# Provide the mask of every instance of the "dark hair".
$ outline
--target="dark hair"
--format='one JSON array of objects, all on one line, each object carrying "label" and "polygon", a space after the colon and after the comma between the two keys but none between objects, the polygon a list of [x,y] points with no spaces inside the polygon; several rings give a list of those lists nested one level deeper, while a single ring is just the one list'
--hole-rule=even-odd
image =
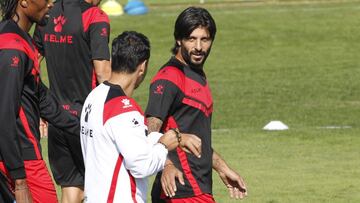
[{"label": "dark hair", "polygon": [[16,9],[18,1],[19,0],[0,0],[0,8],[2,19],[2,20],[6,20],[11,19],[14,15],[18,15],[16,13]]},{"label": "dark hair", "polygon": [[204,27],[208,29],[210,36],[210,37],[213,41],[215,39],[216,31],[216,25],[214,20],[210,14],[206,9],[198,7],[190,7],[186,9],[178,16],[178,17],[175,23],[174,33],[175,43],[174,47],[172,49],[173,54],[176,54],[177,50],[178,50],[179,46],[176,42],[176,40],[181,40],[189,37],[192,32],[197,28],[200,27]]},{"label": "dark hair", "polygon": [[132,73],[136,71],[137,66],[150,58],[150,44],[148,38],[144,35],[140,33],[133,31],[125,31],[113,40],[112,45],[112,59],[111,66],[113,72],[121,72]]}]

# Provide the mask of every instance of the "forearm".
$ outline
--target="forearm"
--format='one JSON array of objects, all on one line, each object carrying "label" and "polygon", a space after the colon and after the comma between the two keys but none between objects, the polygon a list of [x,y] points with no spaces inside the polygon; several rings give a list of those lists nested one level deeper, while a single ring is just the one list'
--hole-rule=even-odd
[{"label": "forearm", "polygon": [[[24,166],[19,140],[17,137],[16,128],[14,124],[16,121],[11,119],[12,123],[2,124],[0,128],[2,131],[0,146],[0,153],[2,157],[2,161],[4,162],[5,166],[9,172],[12,179],[16,179],[25,178],[25,171]],[[6,117],[3,121],[5,121],[6,121]]]},{"label": "forearm", "polygon": [[217,171],[218,173],[222,172],[227,169],[229,168],[224,159],[221,158],[219,154],[215,151],[213,151],[213,154],[212,159],[213,163],[212,165],[213,169]]},{"label": "forearm", "polygon": [[71,114],[62,108],[57,100],[46,87],[42,84],[41,83],[40,90],[40,116],[47,121],[56,127],[61,129],[73,135],[79,136],[78,135],[80,130],[79,121],[77,117]]},{"label": "forearm", "polygon": [[15,180],[16,179],[25,178],[25,172],[20,143],[19,144],[19,140],[16,128],[16,119],[13,113],[11,113],[8,111],[4,110],[2,115],[0,117],[3,122],[0,124],[0,128],[2,133],[0,136],[1,141],[0,144],[0,153],[5,166],[10,174],[11,178]]},{"label": "forearm", "polygon": [[[25,70],[25,66],[20,64],[26,64],[27,58],[23,54],[15,50],[0,50],[0,61],[2,62],[0,78],[1,84],[0,90],[2,98],[0,100],[0,121],[1,119],[0,128],[0,153],[2,160],[12,179],[16,179],[25,178],[25,173],[21,147],[19,134],[18,133],[18,127],[17,123],[19,118],[19,113],[24,113],[21,107],[21,97],[23,89],[23,81]],[[16,58],[19,66],[15,68],[11,66],[11,58]]]},{"label": "forearm", "polygon": [[[163,124],[163,121],[160,119],[156,117],[147,117],[147,122],[148,130],[149,134],[153,132],[158,132],[160,131]],[[169,159],[171,158],[167,157],[165,162],[164,167],[166,167],[168,165],[173,165],[173,162]]]},{"label": "forearm", "polygon": [[161,119],[154,117],[147,117],[147,121],[148,131],[149,133],[154,132],[160,132],[163,122]]},{"label": "forearm", "polygon": [[[143,118],[140,112],[133,112],[135,111],[119,115],[108,120],[105,124],[105,129],[109,136],[113,139],[117,149],[124,159],[125,168],[136,178],[143,178],[153,174],[163,169],[168,151],[164,146],[158,143],[158,141],[163,134],[156,132],[146,135],[145,132],[146,126],[142,123],[140,121]],[[139,122],[136,126],[128,125],[133,118],[139,121]]]},{"label": "forearm", "polygon": [[[168,151],[174,150],[179,144],[177,137],[177,134],[171,130],[162,135],[161,133],[155,132],[150,133],[147,137],[148,141],[141,146],[142,144],[141,140],[134,141],[140,149],[138,151],[138,156],[134,157],[129,161],[125,162],[130,164],[126,166],[132,165],[133,170],[130,170],[134,176],[140,178],[152,175],[157,172],[163,169],[166,164],[171,164],[171,160],[167,160]],[[132,135],[132,138],[126,138],[127,140],[131,139],[136,136]],[[127,159],[128,156],[125,156],[125,159]],[[132,161],[135,164],[131,164]]]},{"label": "forearm", "polygon": [[168,151],[165,146],[157,142],[153,143],[149,138],[143,135],[138,136],[134,133],[130,133],[127,135],[131,134],[131,138],[128,136],[122,138],[124,144],[127,142],[128,146],[132,146],[136,143],[138,149],[136,151],[133,151],[133,147],[125,147],[118,144],[122,155],[124,156],[125,166],[131,173],[135,178],[143,178],[154,174],[162,170],[165,164],[166,159]]},{"label": "forearm", "polygon": [[226,163],[220,156],[219,154],[214,151],[213,152],[213,167],[216,171],[226,187],[228,188],[229,192],[231,198],[241,199],[245,197],[247,195],[247,191],[245,183],[241,176],[235,171],[230,168]]},{"label": "forearm", "polygon": [[130,162],[126,160],[126,167],[131,173],[135,178],[144,178],[155,174],[163,169],[166,162],[167,152],[168,152],[166,148],[164,148],[161,144],[157,144],[152,147],[152,149],[148,151],[146,156],[140,156],[134,161]]},{"label": "forearm", "polygon": [[106,60],[93,60],[96,77],[96,78],[99,84],[105,81],[110,79],[111,73],[111,68],[110,61]]}]

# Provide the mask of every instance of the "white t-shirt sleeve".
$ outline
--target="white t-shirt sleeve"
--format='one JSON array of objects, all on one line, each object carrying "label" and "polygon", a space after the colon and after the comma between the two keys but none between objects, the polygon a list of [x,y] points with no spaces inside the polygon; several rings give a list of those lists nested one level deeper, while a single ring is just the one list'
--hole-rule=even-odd
[{"label": "white t-shirt sleeve", "polygon": [[132,175],[136,178],[143,178],[154,174],[163,169],[168,151],[162,144],[156,144],[162,133],[151,133],[148,138],[146,135],[146,127],[143,121],[143,116],[139,112],[133,111],[131,112],[124,113],[114,117],[107,121],[104,127],[107,132],[112,138],[120,154],[123,156],[125,168],[129,170]]},{"label": "white t-shirt sleeve", "polygon": [[153,132],[149,134],[148,135],[148,139],[150,143],[154,145],[157,144],[158,144],[159,139],[161,138],[163,134],[158,132]]}]

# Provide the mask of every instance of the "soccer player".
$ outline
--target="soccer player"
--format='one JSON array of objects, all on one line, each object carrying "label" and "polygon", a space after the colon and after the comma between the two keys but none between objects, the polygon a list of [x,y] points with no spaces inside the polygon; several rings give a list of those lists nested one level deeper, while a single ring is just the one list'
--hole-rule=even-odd
[{"label": "soccer player", "polygon": [[[193,7],[189,7],[182,12],[176,20],[174,33],[175,45],[172,51],[174,55],[158,72],[153,79],[151,83],[149,101],[146,111],[146,115],[148,122],[149,132],[165,131],[172,128],[179,128],[180,131],[197,135],[202,140],[202,155],[200,159],[186,153],[180,148],[169,153],[169,159],[163,172],[158,174],[153,186],[152,197],[153,202],[164,202],[159,199],[164,199],[168,202],[199,202],[210,203],[215,201],[212,195],[212,168],[216,170],[230,192],[231,197],[242,198],[246,195],[246,189],[245,184],[241,177],[227,165],[223,159],[213,150],[211,143],[211,117],[213,109],[213,104],[212,97],[203,66],[210,52],[216,33],[216,25],[211,15],[206,9]],[[163,192],[161,195],[161,188],[163,184]]]},{"label": "soccer player", "polygon": [[[97,6],[101,0],[56,0],[54,7],[50,12],[50,22],[44,27],[38,26],[35,31],[34,38],[41,53],[46,59],[48,73],[50,86],[50,91],[54,93],[59,100],[64,109],[79,117],[85,98],[96,85],[109,78],[111,72],[110,63],[110,55],[108,46],[110,29],[108,16]],[[63,203],[78,203],[82,201],[83,197],[84,173],[84,168],[79,137],[70,137],[60,130],[51,125],[49,126],[48,151],[49,161],[54,178],[57,184],[61,186],[62,190],[62,196],[61,198]]]},{"label": "soccer player", "polygon": [[55,126],[68,132],[71,136],[78,137],[79,129],[79,122],[76,117],[63,110],[54,97],[41,82],[39,71],[40,71],[38,56],[38,52],[28,32],[34,23],[43,25],[47,23],[49,9],[53,6],[52,0],[7,0],[0,3],[2,18],[0,25],[0,91],[2,95],[0,102],[0,167],[1,173],[5,174],[7,183],[14,192],[15,198],[17,203],[25,203],[29,202],[42,203],[57,203],[57,198],[55,188],[41,153],[39,125],[40,120],[40,116]]},{"label": "soccer player", "polygon": [[93,203],[106,202],[146,202],[147,190],[147,177],[163,169],[168,151],[172,150],[179,146],[190,150],[195,156],[200,157],[201,140],[194,135],[182,134],[176,129],[171,129],[163,135],[157,132],[148,134],[144,116],[140,107],[131,97],[134,91],[140,84],[146,75],[148,62],[150,55],[150,43],[145,35],[132,31],[127,31],[115,38],[112,44],[112,74],[111,79],[101,84],[92,91],[85,101],[81,116],[81,143],[85,164],[85,202]]}]

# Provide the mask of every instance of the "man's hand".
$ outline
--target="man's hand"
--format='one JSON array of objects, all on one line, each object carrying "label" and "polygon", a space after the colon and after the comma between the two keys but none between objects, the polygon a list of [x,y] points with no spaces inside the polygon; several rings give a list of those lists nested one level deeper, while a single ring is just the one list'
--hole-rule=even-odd
[{"label": "man's hand", "polygon": [[29,189],[25,179],[19,179],[15,180],[15,198],[17,203],[32,203],[32,197]]},{"label": "man's hand", "polygon": [[161,181],[162,188],[164,192],[167,197],[171,197],[175,196],[175,193],[177,189],[176,186],[175,178],[177,178],[179,180],[180,184],[184,185],[185,184],[184,182],[183,173],[174,166],[172,162],[168,160],[162,172]]},{"label": "man's hand", "polygon": [[159,139],[159,143],[160,143],[164,144],[166,148],[170,151],[175,149],[178,147],[189,153],[193,153],[196,157],[200,158],[201,156],[201,139],[196,136],[192,134],[186,134],[180,133],[174,130],[169,130]]},{"label": "man's hand", "polygon": [[48,122],[44,120],[41,118],[40,119],[40,123],[39,127],[40,133],[40,137],[43,138],[48,136]]},{"label": "man's hand", "polygon": [[231,198],[242,199],[246,196],[247,196],[247,191],[245,183],[242,177],[237,173],[231,169],[229,168],[226,169],[218,173],[221,179],[228,189]]},{"label": "man's hand", "polygon": [[247,196],[247,191],[245,183],[240,175],[229,167],[226,163],[220,156],[219,154],[214,151],[213,152],[213,157],[212,155],[213,161],[213,167],[218,173],[221,179],[227,188],[228,188],[229,192],[231,198],[241,199]]},{"label": "man's hand", "polygon": [[180,145],[181,149],[189,153],[191,153],[195,155],[196,157],[201,158],[201,145],[202,147],[201,139],[198,137],[192,134],[189,134],[181,133],[181,140]]}]

